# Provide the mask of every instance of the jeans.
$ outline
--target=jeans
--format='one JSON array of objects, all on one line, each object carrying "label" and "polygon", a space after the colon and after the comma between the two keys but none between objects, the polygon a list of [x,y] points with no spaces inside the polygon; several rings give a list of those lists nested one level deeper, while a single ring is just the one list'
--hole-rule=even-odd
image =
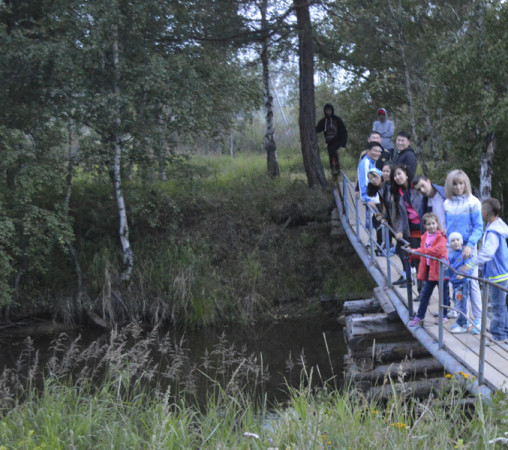
[{"label": "jeans", "polygon": [[432,293],[434,289],[439,283],[436,281],[429,280],[424,283],[423,289],[421,293],[420,303],[417,314],[417,317],[423,320],[425,316]]},{"label": "jeans", "polygon": [[[489,291],[492,309],[492,317],[490,325],[490,331],[494,339],[498,341],[507,339],[508,313],[506,303],[506,292],[489,285]],[[506,288],[508,285],[508,281],[504,281],[495,284],[501,287]]]},{"label": "jeans", "polygon": [[[459,312],[456,323],[462,327],[467,326],[467,322],[468,310],[467,305],[470,300],[471,284],[469,281],[465,281],[465,282],[456,287],[454,286],[453,290],[453,294],[454,302],[456,308]],[[462,299],[458,298],[461,295]],[[460,314],[461,311],[464,315]]]}]

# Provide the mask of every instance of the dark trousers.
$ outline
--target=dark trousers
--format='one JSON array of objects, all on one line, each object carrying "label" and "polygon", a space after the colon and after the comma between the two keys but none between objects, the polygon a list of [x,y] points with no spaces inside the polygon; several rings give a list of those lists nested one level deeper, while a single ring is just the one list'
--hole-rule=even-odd
[{"label": "dark trousers", "polygon": [[[423,320],[425,316],[431,296],[435,287],[439,285],[439,281],[431,281],[427,280],[423,282],[423,287],[420,299],[420,303],[417,314],[418,317]],[[443,296],[444,294],[443,303],[446,307],[450,305],[449,284],[449,280],[444,280],[443,289]],[[447,308],[443,308],[443,317],[446,317],[448,312]]]},{"label": "dark trousers", "polygon": [[[402,241],[398,240],[396,248],[396,253],[401,260],[405,274],[407,271],[409,263],[411,267],[415,267],[417,272],[419,264],[419,257],[415,257],[411,259],[411,262],[409,262],[409,255],[406,251],[402,249],[403,245]],[[410,248],[415,249],[419,248],[421,239],[417,238],[404,236],[403,238],[408,242],[409,242]],[[419,293],[422,288],[422,283],[419,279],[417,285]]]},{"label": "dark trousers", "polygon": [[331,143],[327,143],[327,147],[329,156],[330,168],[333,169],[340,170],[340,166],[338,154],[338,150],[341,146],[336,142],[329,142]]}]

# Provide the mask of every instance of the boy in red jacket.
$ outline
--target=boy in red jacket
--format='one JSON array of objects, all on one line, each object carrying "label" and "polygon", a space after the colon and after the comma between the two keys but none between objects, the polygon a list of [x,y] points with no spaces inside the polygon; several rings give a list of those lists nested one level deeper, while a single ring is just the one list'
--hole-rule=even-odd
[{"label": "boy in red jacket", "polygon": [[[439,282],[439,262],[420,255],[420,262],[417,276],[418,280],[426,281],[421,294],[421,300],[418,311],[415,317],[410,321],[409,326],[413,327],[418,325],[422,325],[425,317],[430,298],[435,287]],[[422,216],[422,221],[426,231],[421,239],[422,247],[414,250],[413,251],[437,258],[447,260],[447,248],[446,250],[447,241],[446,237],[441,231],[438,217],[433,213],[427,213]],[[447,320],[445,311],[443,321]]]}]

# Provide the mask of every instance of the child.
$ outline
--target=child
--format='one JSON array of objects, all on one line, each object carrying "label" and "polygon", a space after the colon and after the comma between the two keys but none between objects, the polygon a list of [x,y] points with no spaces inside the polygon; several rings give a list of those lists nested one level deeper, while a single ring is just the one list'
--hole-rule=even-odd
[{"label": "child", "polygon": [[[484,264],[483,276],[500,288],[506,289],[508,286],[508,248],[506,240],[508,236],[508,225],[499,217],[501,212],[501,206],[498,200],[494,198],[488,198],[482,202],[482,218],[486,225],[485,232],[482,239],[482,247],[478,255],[472,257],[471,261],[463,266],[462,269],[475,269],[479,264]],[[507,342],[508,334],[508,312],[506,304],[506,292],[489,284],[489,297],[492,308],[492,318],[490,324],[490,331],[492,335],[492,339],[486,345],[490,346],[496,343],[503,343]]]},{"label": "child", "polygon": [[[412,327],[422,324],[425,316],[429,301],[435,286],[439,284],[439,262],[420,255],[420,262],[418,270],[418,279],[426,282],[421,293],[421,300],[418,311],[416,315],[408,325]],[[446,238],[440,228],[439,221],[436,214],[432,213],[427,213],[423,215],[422,220],[426,231],[422,237],[421,242],[425,245],[413,251],[440,259],[446,259],[447,250],[446,249]],[[446,321],[446,311],[443,320]]]},{"label": "child", "polygon": [[[459,314],[456,322],[451,328],[451,332],[456,334],[463,333],[467,333],[468,329],[467,318],[467,304],[470,300],[470,279],[461,276],[450,270],[450,281],[453,287],[453,297],[456,308],[465,315]],[[470,258],[464,259],[463,254],[463,239],[461,234],[457,232],[452,232],[449,236],[449,242],[451,249],[448,254],[449,262],[450,266],[454,269],[462,272],[461,267],[472,259]],[[473,334],[480,333],[475,329],[473,329]],[[469,273],[473,272],[469,269]]]},{"label": "child", "polygon": [[383,215],[382,212],[382,207],[380,199],[379,192],[383,185],[383,179],[382,172],[378,169],[374,167],[369,170],[367,176],[368,176],[367,193],[368,197],[371,199],[368,203],[372,208],[374,212],[372,219],[372,224],[376,232],[376,239],[379,247],[376,247],[375,252],[377,256],[382,256],[383,252],[381,249],[383,248],[383,234],[382,229],[380,226]]}]

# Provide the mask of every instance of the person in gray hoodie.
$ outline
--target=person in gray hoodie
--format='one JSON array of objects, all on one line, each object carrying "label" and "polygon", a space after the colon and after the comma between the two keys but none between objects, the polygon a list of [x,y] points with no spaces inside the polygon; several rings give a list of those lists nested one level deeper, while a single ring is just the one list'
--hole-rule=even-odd
[{"label": "person in gray hoodie", "polygon": [[[508,237],[508,225],[499,217],[501,210],[501,206],[498,199],[490,198],[482,202],[482,217],[486,227],[482,239],[482,246],[477,255],[473,256],[471,260],[460,268],[464,272],[483,264],[483,276],[497,286],[506,289],[508,286],[508,248],[506,240]],[[502,289],[489,285],[489,294],[492,310],[492,319],[490,325],[490,330],[493,340],[488,342],[487,345],[491,345],[495,342],[500,343],[506,343],[508,336],[508,312],[506,304],[506,292]]]},{"label": "person in gray hoodie", "polygon": [[377,112],[378,120],[373,122],[372,131],[379,133],[382,139],[382,147],[390,153],[390,160],[393,160],[394,154],[394,146],[393,142],[394,130],[394,125],[393,121],[387,119],[387,113],[385,108],[379,108]]}]

